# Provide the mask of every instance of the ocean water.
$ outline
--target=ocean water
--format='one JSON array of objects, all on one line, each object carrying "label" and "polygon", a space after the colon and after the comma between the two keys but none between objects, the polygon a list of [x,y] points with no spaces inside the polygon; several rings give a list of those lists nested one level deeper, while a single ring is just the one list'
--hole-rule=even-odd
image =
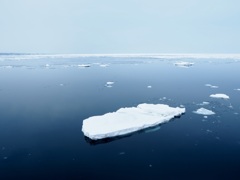
[{"label": "ocean water", "polygon": [[[0,179],[132,179],[240,179],[240,156],[240,58],[235,56],[161,56],[119,56],[39,55],[4,54],[0,56]],[[175,118],[169,122],[150,129],[144,130],[124,136],[97,141],[92,141],[84,136],[81,130],[83,120],[89,117],[115,111],[123,107],[133,107],[141,103],[165,104],[175,107],[182,105],[186,108],[186,113],[179,118]],[[193,112],[202,107],[214,111],[215,115],[205,117]],[[209,96],[216,93],[223,93],[231,97],[227,100],[211,98]],[[180,61],[195,63],[188,67],[180,67],[173,64]],[[106,87],[106,82],[116,82],[110,87]],[[210,84],[219,88],[211,88],[205,84]],[[202,102],[210,102],[204,106]]]}]

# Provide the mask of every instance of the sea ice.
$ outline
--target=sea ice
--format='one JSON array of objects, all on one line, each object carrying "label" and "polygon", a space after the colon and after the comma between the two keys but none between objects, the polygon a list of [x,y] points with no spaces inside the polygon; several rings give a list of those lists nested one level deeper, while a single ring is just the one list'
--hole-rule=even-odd
[{"label": "sea ice", "polygon": [[217,86],[209,84],[205,84],[205,86],[212,88],[220,88]]},{"label": "sea ice", "polygon": [[203,102],[197,105],[202,105],[200,106],[211,104],[208,102],[204,102],[206,101]]},{"label": "sea ice", "polygon": [[236,89],[233,90],[240,91],[240,88]]},{"label": "sea ice", "polygon": [[82,68],[90,67],[90,65],[88,64],[79,64],[78,67],[84,67]]},{"label": "sea ice", "polygon": [[112,85],[116,82],[112,82],[108,81],[110,82],[106,82],[105,86],[109,88],[114,87]]},{"label": "sea ice", "polygon": [[175,66],[182,67],[188,67],[193,66],[194,63],[190,62],[179,61],[179,62],[174,63]]},{"label": "sea ice", "polygon": [[110,65],[108,64],[101,64],[98,66],[103,67],[108,67]]},{"label": "sea ice", "polygon": [[213,94],[211,95],[210,96],[210,97],[215,98],[228,99],[230,99],[228,98],[230,97],[225,94]]},{"label": "sea ice", "polygon": [[151,88],[153,87],[149,85],[148,87],[147,85],[147,88]]},{"label": "sea ice", "polygon": [[216,114],[212,111],[204,108],[199,108],[198,110],[194,111],[193,112],[197,114],[204,115],[212,115]]},{"label": "sea ice", "polygon": [[136,107],[121,108],[115,112],[108,113],[103,115],[90,117],[83,121],[82,130],[85,136],[91,139],[95,140],[123,135],[137,131],[143,129],[156,126],[162,123],[167,122],[173,118],[182,114],[185,113],[185,108],[173,107],[169,107],[168,105],[160,104],[147,104],[143,103],[145,104],[140,104]]}]

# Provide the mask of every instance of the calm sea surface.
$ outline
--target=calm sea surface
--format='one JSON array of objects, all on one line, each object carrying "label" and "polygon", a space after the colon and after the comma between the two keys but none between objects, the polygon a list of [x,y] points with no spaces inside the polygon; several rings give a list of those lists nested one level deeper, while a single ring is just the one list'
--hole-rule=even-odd
[{"label": "calm sea surface", "polygon": [[[166,179],[240,179],[240,60],[232,59],[178,59],[132,57],[63,57],[53,58],[49,57],[21,59],[16,55],[12,59],[2,55],[0,59],[0,179],[42,179],[46,180],[77,179]],[[129,107],[136,106],[141,103],[165,104],[175,107],[182,105],[186,107],[186,113],[180,117],[155,128],[121,137],[100,141],[91,141],[83,136],[81,129],[83,120],[89,117],[115,111],[122,107]],[[202,107],[214,111],[215,115],[206,117],[192,112]],[[216,93],[224,93],[231,97],[227,100],[210,98],[209,96]],[[180,67],[173,65],[178,61],[194,62],[194,65],[188,68]],[[105,87],[107,81],[114,81],[113,87]],[[204,85],[209,84],[219,87],[213,88]],[[206,105],[200,105],[205,101],[210,103]],[[91,66],[81,68],[82,64]]]}]

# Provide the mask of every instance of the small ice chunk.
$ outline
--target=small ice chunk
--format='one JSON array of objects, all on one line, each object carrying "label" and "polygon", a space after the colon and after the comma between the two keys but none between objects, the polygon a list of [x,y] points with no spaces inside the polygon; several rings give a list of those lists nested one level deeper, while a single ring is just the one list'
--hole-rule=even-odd
[{"label": "small ice chunk", "polygon": [[201,105],[200,106],[211,104],[208,102],[204,102],[206,101],[203,102],[197,105]]},{"label": "small ice chunk", "polygon": [[153,87],[149,85],[148,87],[147,85],[147,88],[151,88]]},{"label": "small ice chunk", "polygon": [[212,115],[216,114],[212,111],[204,108],[199,108],[198,110],[194,111],[193,112],[197,114],[206,115]]},{"label": "small ice chunk", "polygon": [[213,94],[211,95],[210,96],[210,97],[215,98],[228,99],[230,99],[228,98],[230,97],[225,94]]},{"label": "small ice chunk", "polygon": [[217,86],[209,84],[205,84],[205,86],[212,88],[220,88]]},{"label": "small ice chunk", "polygon": [[240,88],[236,89],[233,90],[240,91]]},{"label": "small ice chunk", "polygon": [[115,112],[109,113],[103,115],[90,117],[84,120],[83,119],[82,131],[84,135],[91,139],[95,140],[123,135],[147,128],[156,126],[162,123],[168,122],[169,121],[176,116],[180,116],[181,114],[185,113],[185,108],[176,107],[176,108],[163,104],[147,104],[143,103],[145,104],[140,104],[136,107],[121,108]]},{"label": "small ice chunk", "polygon": [[108,81],[110,82],[106,82],[105,86],[109,88],[114,87],[112,86],[115,82]]},{"label": "small ice chunk", "polygon": [[79,64],[78,67],[84,67],[82,68],[90,67],[90,65],[88,64]]},{"label": "small ice chunk", "polygon": [[110,82],[106,82],[106,85],[112,85],[116,82],[112,82],[108,81]]},{"label": "small ice chunk", "polygon": [[174,65],[180,67],[188,67],[193,66],[194,63],[190,62],[178,61],[180,62],[175,62]]},{"label": "small ice chunk", "polygon": [[103,67],[108,67],[110,65],[108,64],[101,64],[98,66]]},{"label": "small ice chunk", "polygon": [[205,119],[209,118],[207,117],[209,116],[204,116]]},{"label": "small ice chunk", "polygon": [[50,65],[48,64],[46,64],[45,67],[50,67]]},{"label": "small ice chunk", "polygon": [[5,160],[7,160],[9,158],[5,156],[5,157],[2,158]]},{"label": "small ice chunk", "polygon": [[65,85],[61,83],[60,86],[64,86]]}]

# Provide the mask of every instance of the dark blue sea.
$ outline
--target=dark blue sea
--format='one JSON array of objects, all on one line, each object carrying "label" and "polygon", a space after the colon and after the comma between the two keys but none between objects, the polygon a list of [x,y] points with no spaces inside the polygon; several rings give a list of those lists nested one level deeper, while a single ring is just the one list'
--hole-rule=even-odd
[{"label": "dark blue sea", "polygon": [[[161,56],[66,56],[3,54],[0,57],[0,180],[14,179],[35,180],[104,179],[109,180],[138,179],[202,179],[240,179],[240,58]],[[96,141],[92,141],[84,136],[81,130],[83,120],[89,117],[115,111],[123,107],[134,107],[141,103],[164,104],[174,107],[183,106],[187,109],[185,114],[155,128],[144,130],[124,136]],[[206,117],[193,112],[202,107],[213,111],[217,114]],[[231,99],[217,99],[208,96],[217,93],[227,94]],[[195,63],[188,67],[179,67],[174,64],[180,61]],[[115,82],[112,87],[105,86],[108,81]],[[217,87],[206,86],[207,83]],[[202,102],[210,102],[203,106]]]}]

